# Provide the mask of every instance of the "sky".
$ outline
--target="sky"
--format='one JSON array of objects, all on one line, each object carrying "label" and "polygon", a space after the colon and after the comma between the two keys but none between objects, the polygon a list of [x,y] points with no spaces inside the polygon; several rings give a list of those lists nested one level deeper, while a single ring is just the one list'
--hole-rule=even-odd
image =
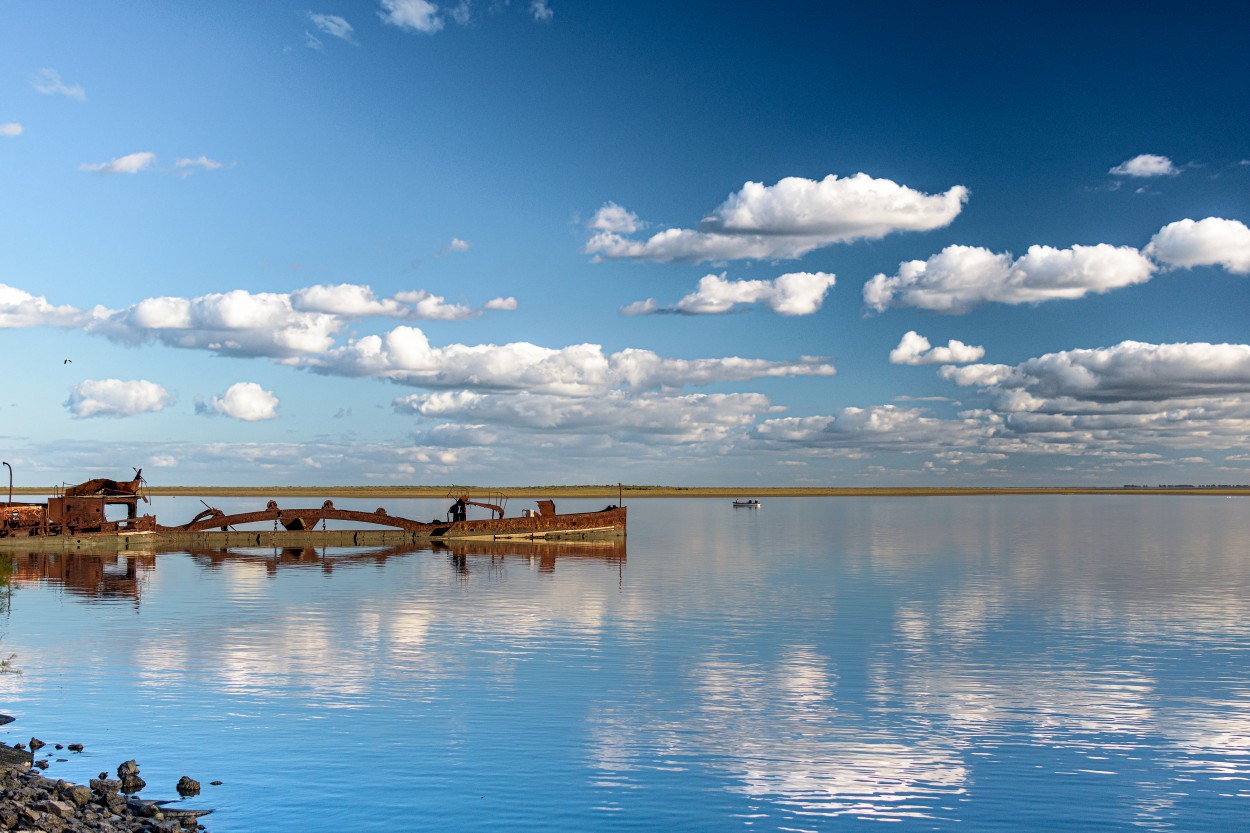
[{"label": "sky", "polygon": [[972,4],[343,0],[326,4],[12,1],[0,8],[0,452],[20,486],[143,473],[151,485],[653,484],[751,486],[990,486],[1250,483],[1250,78],[1243,49],[1250,8],[1238,3]]}]

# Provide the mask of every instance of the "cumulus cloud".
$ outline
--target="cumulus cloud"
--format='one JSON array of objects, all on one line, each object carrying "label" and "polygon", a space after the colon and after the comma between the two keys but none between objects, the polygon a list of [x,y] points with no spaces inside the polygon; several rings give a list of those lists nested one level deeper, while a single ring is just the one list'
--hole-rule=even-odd
[{"label": "cumulus cloud", "polygon": [[444,20],[438,13],[439,5],[423,0],[379,0],[382,10],[378,13],[383,22],[405,30],[422,32],[428,34],[436,33],[444,27]]},{"label": "cumulus cloud", "polygon": [[[164,297],[148,298],[122,310],[60,308],[22,291],[0,284],[0,324],[10,327],[49,325],[75,327],[131,346],[155,341],[168,346],[240,357],[265,357],[325,374],[386,379],[400,384],[437,389],[458,388],[489,391],[520,390],[574,396],[592,396],[616,389],[667,389],[768,377],[835,374],[835,367],[825,359],[805,356],[793,361],[770,361],[737,357],[697,359],[667,359],[647,350],[627,349],[607,356],[600,345],[584,344],[552,349],[528,343],[432,346],[422,329],[402,325],[383,335],[369,335],[335,344],[347,321],[370,315],[457,318],[465,309],[425,292],[400,292],[390,299],[378,299],[366,285],[316,285],[290,294],[235,291],[188,298]],[[515,298],[497,298],[488,303],[492,309],[514,309]]]},{"label": "cumulus cloud", "polygon": [[84,163],[79,166],[80,170],[108,175],[113,174],[136,174],[149,167],[156,162],[156,155],[151,152],[136,152],[101,163]]},{"label": "cumulus cloud", "polygon": [[928,339],[914,331],[908,331],[901,339],[899,345],[890,352],[889,361],[894,364],[917,365],[942,364],[965,364],[978,361],[985,355],[985,348],[978,346],[971,346],[957,340],[949,340],[947,346],[932,347]]},{"label": "cumulus cloud", "polygon": [[834,375],[834,366],[819,358],[805,357],[788,363],[736,357],[686,360],[665,358],[646,350],[628,349],[607,356],[600,345],[582,344],[556,349],[525,343],[433,346],[421,329],[401,325],[383,336],[374,335],[352,340],[322,356],[308,356],[299,363],[328,374],[382,378],[410,386],[440,389],[460,388],[487,391],[525,391],[570,396],[592,396],[623,387],[634,390],[666,389],[756,378],[807,375]]},{"label": "cumulus cloud", "polygon": [[923,409],[888,405],[867,408],[847,407],[830,416],[790,417],[764,420],[753,431],[754,438],[772,447],[800,446],[809,448],[915,452],[933,451],[938,449],[975,447],[992,436],[993,427],[976,417],[956,420],[936,418]]},{"label": "cumulus cloud", "polygon": [[173,395],[159,384],[144,380],[125,381],[117,379],[87,380],[74,386],[69,397],[64,404],[74,418],[82,419],[97,417],[123,418],[145,413],[159,412],[175,401]]},{"label": "cumulus cloud", "polygon": [[626,234],[636,232],[640,227],[639,217],[633,213],[613,202],[607,202],[599,209],[589,223],[591,228],[603,231]]},{"label": "cumulus cloud", "polygon": [[787,273],[773,280],[752,280],[730,281],[723,275],[709,274],[700,279],[695,292],[685,295],[673,308],[660,308],[652,298],[623,307],[622,312],[629,315],[669,312],[689,314],[724,314],[737,305],[762,303],[776,313],[789,316],[808,315],[819,310],[828,291],[837,280],[832,273]]},{"label": "cumulus cloud", "polygon": [[79,84],[71,85],[64,83],[58,71],[48,68],[42,68],[35,73],[31,80],[32,87],[38,92],[49,95],[62,95],[83,102],[86,98],[85,89]]},{"label": "cumulus cloud", "polygon": [[990,365],[942,368],[941,375],[957,384],[980,387],[991,400],[991,410],[1002,426],[1000,441],[1015,443],[998,450],[1092,455],[1130,465],[1160,459],[1159,449],[1209,451],[1222,448],[1240,448],[1250,441],[1250,345],[1194,343],[1156,344],[1127,341],[1108,348],[1070,350],[1047,354],[1014,366]]},{"label": "cumulus cloud", "polygon": [[77,327],[83,325],[89,318],[89,314],[71,306],[53,306],[44,296],[36,296],[14,287],[0,283],[0,329],[24,328],[38,326]]},{"label": "cumulus cloud", "polygon": [[1161,402],[1196,397],[1250,394],[1250,345],[1195,343],[1154,344],[1132,341],[1126,341],[1109,348],[1071,350],[1047,354],[1017,365],[1005,375],[995,374],[992,385],[1027,392],[1035,397],[1095,403],[1148,401]]},{"label": "cumulus cloud", "polygon": [[462,320],[480,315],[480,311],[458,304],[448,304],[442,296],[435,295],[424,290],[402,291],[395,294],[395,300],[407,308],[402,317],[411,320]]},{"label": "cumulus cloud", "polygon": [[968,195],[966,187],[955,186],[940,194],[929,195],[885,179],[876,179],[862,173],[844,179],[832,174],[819,181],[796,177],[786,178],[771,186],[749,181],[703,219],[698,229],[668,228],[643,241],[625,237],[631,214],[612,202],[602,207],[591,224],[596,230],[583,250],[597,258],[633,258],[667,262],[684,261],[797,258],[820,247],[863,239],[876,239],[896,231],[924,231],[946,226],[959,214]]},{"label": "cumulus cloud", "polygon": [[484,305],[484,309],[495,311],[515,311],[518,307],[518,303],[515,297],[507,296],[509,297],[498,297],[490,300]]},{"label": "cumulus cloud", "polygon": [[986,387],[998,384],[1010,376],[1012,369],[1009,365],[993,364],[970,364],[962,367],[952,366],[942,367],[938,373],[941,377],[958,385],[967,387],[972,386]]},{"label": "cumulus cloud", "polygon": [[317,29],[327,35],[349,42],[353,42],[353,26],[341,16],[329,14],[324,14],[309,12],[307,17]]},{"label": "cumulus cloud", "polygon": [[1168,157],[1154,154],[1142,154],[1123,162],[1109,170],[1110,175],[1144,178],[1175,175],[1181,172]]},{"label": "cumulus cloud", "polygon": [[1037,303],[1058,299],[1072,299],[1148,281],[1155,270],[1154,264],[1135,248],[1098,244],[1093,246],[1076,245],[1067,249],[1036,245],[1030,247],[1024,256],[1013,260],[1010,254],[997,254],[985,248],[953,245],[924,261],[917,260],[902,262],[895,276],[878,274],[864,285],[863,296],[866,305],[879,312],[891,307],[911,307],[959,314],[985,302],[1009,304]]},{"label": "cumulus cloud", "polygon": [[241,289],[229,292],[208,294],[194,298],[165,297],[149,298],[121,311],[94,309],[85,329],[123,343],[138,344],[154,340],[172,347],[205,350],[223,355],[262,356],[281,359],[328,350],[343,325],[341,318],[331,314],[295,310],[290,295],[275,293],[250,293]]},{"label": "cumulus cloud", "polygon": [[280,400],[270,391],[264,390],[259,384],[251,382],[240,382],[232,385],[222,394],[213,396],[208,403],[197,403],[196,409],[197,413],[210,415],[218,414],[243,421],[257,421],[275,419],[278,415],[277,410]]},{"label": "cumulus cloud", "polygon": [[545,433],[554,431],[564,435],[612,436],[619,439],[651,438],[661,442],[686,443],[719,441],[751,425],[758,415],[772,410],[767,397],[754,393],[667,395],[654,393],[632,396],[623,391],[611,391],[599,397],[577,398],[525,392],[509,395],[461,391],[449,391],[405,396],[394,401],[396,411],[433,419],[450,420],[454,423],[490,424]]},{"label": "cumulus cloud", "polygon": [[[858,458],[890,453],[929,454],[941,465],[981,465],[1005,462],[1021,456],[1081,458],[1080,468],[1105,472],[1122,468],[1183,463],[1219,450],[1238,451],[1250,444],[1250,345],[1193,343],[1157,344],[1127,341],[1111,347],[1062,351],[1029,359],[1017,365],[979,364],[942,366],[939,376],[960,386],[978,388],[988,406],[965,410],[946,418],[917,408],[886,406],[841,409],[828,416],[776,417],[759,422],[750,433],[751,440],[764,448],[781,451],[803,448],[832,456]],[[913,355],[920,344],[903,339],[903,355]]]},{"label": "cumulus cloud", "polygon": [[[317,285],[297,290],[290,294],[292,308],[304,312],[316,312],[351,318],[375,316],[412,320],[463,320],[480,315],[482,311],[464,305],[447,303],[444,297],[422,290],[399,291],[392,298],[378,299],[369,285],[338,284],[334,285]],[[508,299],[496,298],[486,304],[483,309],[500,310],[509,309]],[[511,308],[516,308],[514,299]]]},{"label": "cumulus cloud", "polygon": [[1159,262],[1175,267],[1191,268],[1196,266],[1219,265],[1236,274],[1250,274],[1250,229],[1240,221],[1213,217],[1197,221],[1186,219],[1165,225],[1151,240],[1144,251]]},{"label": "cumulus cloud", "polygon": [[16,137],[22,134],[23,130],[23,126],[19,123],[15,122],[9,122],[7,123],[0,123],[0,137]]}]

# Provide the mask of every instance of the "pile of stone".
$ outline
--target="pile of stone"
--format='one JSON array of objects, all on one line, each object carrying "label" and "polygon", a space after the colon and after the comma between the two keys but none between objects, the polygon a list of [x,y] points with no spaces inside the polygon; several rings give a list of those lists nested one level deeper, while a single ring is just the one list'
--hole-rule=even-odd
[{"label": "pile of stone", "polygon": [[[142,800],[133,795],[145,786],[136,761],[127,761],[117,768],[117,779],[110,779],[104,771],[87,786],[43,777],[38,767],[30,768],[30,758],[0,762],[0,830],[36,833],[177,833],[205,830],[197,819],[211,811],[174,809],[157,802]],[[198,794],[200,784],[184,775],[176,788],[183,797]]]}]

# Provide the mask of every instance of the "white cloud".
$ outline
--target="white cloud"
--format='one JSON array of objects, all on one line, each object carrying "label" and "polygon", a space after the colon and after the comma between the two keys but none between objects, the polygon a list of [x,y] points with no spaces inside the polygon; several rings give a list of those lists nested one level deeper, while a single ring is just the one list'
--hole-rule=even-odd
[{"label": "white cloud", "polygon": [[446,254],[467,251],[471,248],[471,243],[462,239],[457,237],[453,237],[449,244],[440,250],[439,254]]},{"label": "white cloud", "polygon": [[24,291],[5,284],[0,284],[0,329],[22,328],[40,326],[75,327],[83,325],[89,318],[88,314],[72,306],[55,306],[49,303],[45,297],[32,295]]},{"label": "white cloud", "polygon": [[940,194],[928,195],[886,179],[876,179],[862,173],[843,179],[832,174],[819,181],[795,177],[786,178],[771,186],[749,181],[702,221],[698,230],[669,228],[643,241],[626,238],[622,218],[634,217],[612,202],[601,208],[591,226],[598,229],[583,250],[600,258],[635,258],[669,262],[711,260],[797,258],[819,247],[862,239],[876,239],[896,231],[924,231],[947,226],[960,212],[969,192],[961,185]]},{"label": "white cloud", "polygon": [[175,164],[177,168],[183,170],[183,176],[188,175],[195,169],[206,171],[212,171],[225,169],[234,166],[210,158],[204,155],[192,158],[180,158],[176,160]]},{"label": "white cloud", "polygon": [[1125,161],[1110,169],[1109,174],[1113,175],[1143,178],[1148,177],[1169,176],[1179,174],[1180,170],[1176,167],[1168,157],[1154,154],[1142,154]]},{"label": "white cloud", "polygon": [[144,413],[158,412],[175,402],[174,397],[161,385],[145,380],[124,381],[117,379],[87,380],[74,386],[69,397],[64,404],[74,418],[112,417],[117,418],[129,417]]},{"label": "white cloud", "polygon": [[259,384],[251,382],[240,382],[232,385],[221,395],[214,395],[206,406],[197,404],[197,413],[219,414],[243,421],[255,421],[276,419],[279,400],[271,391],[264,390]]},{"label": "white cloud", "polygon": [[916,452],[948,448],[967,448],[977,446],[991,436],[992,427],[980,419],[970,418],[955,420],[936,418],[921,409],[884,405],[865,408],[847,407],[830,416],[790,417],[767,420],[759,424],[753,433],[755,438],[766,444],[778,447],[796,445],[810,448]]},{"label": "white cloud", "polygon": [[518,303],[515,297],[507,296],[509,297],[497,297],[488,301],[484,306],[484,309],[495,311],[515,311],[518,307]]},{"label": "white cloud", "polygon": [[548,5],[547,0],[531,0],[529,7],[532,15],[536,21],[544,23],[550,23],[553,18],[554,14],[553,10]]},{"label": "white cloud", "polygon": [[1186,219],[1165,225],[1152,239],[1144,252],[1168,266],[1189,268],[1207,265],[1220,265],[1229,271],[1238,274],[1250,274],[1250,229],[1240,221],[1213,217],[1197,221]]},{"label": "white cloud", "polygon": [[431,34],[438,32],[444,27],[444,20],[438,14],[439,5],[423,0],[379,0],[383,11],[379,11],[379,16],[385,23],[403,29]]},{"label": "white cloud", "polygon": [[402,325],[385,334],[354,339],[320,357],[306,357],[300,364],[334,375],[375,377],[413,386],[440,389],[457,388],[490,391],[526,391],[571,396],[594,396],[620,387],[636,390],[668,389],[755,378],[807,375],[834,375],[834,366],[818,358],[806,357],[788,363],[735,357],[687,360],[664,358],[648,350],[627,349],[607,356],[600,345],[583,344],[554,349],[523,342],[500,345],[462,345],[432,346],[422,330]]},{"label": "white cloud", "polygon": [[1075,245],[1067,250],[1037,245],[1030,247],[1025,255],[1013,261],[1010,254],[996,254],[985,248],[953,245],[924,261],[903,261],[894,277],[878,274],[865,284],[862,297],[868,306],[880,312],[891,306],[903,306],[955,313],[964,312],[981,303],[992,302],[1008,304],[1036,303],[1057,299],[1076,299],[1090,293],[1100,293],[1149,280],[1155,268],[1151,261],[1135,248],[1100,244],[1092,246]]},{"label": "white cloud", "polygon": [[[626,316],[653,314],[662,310],[654,298],[649,298],[644,300],[631,303],[621,308],[620,312]],[[668,311],[666,307],[663,311]]]},{"label": "white cloud", "polygon": [[309,19],[318,30],[333,37],[349,42],[353,42],[353,26],[341,16],[329,14],[324,14],[308,12]]},{"label": "white cloud", "polygon": [[305,32],[305,46],[310,49],[317,51],[323,51],[324,45],[322,41],[310,32]]},{"label": "white cloud", "polygon": [[17,137],[23,133],[23,127],[20,123],[14,122],[0,123],[0,137]]},{"label": "white cloud", "polygon": [[442,296],[435,295],[423,290],[416,291],[402,291],[395,294],[395,300],[408,306],[408,310],[403,317],[410,320],[462,320],[480,315],[479,311],[463,305],[446,303]]},{"label": "white cloud", "polygon": [[62,95],[83,102],[86,98],[84,87],[78,84],[70,85],[65,84],[56,70],[48,68],[42,68],[35,73],[31,80],[31,84],[35,90],[43,94],[54,95]]},{"label": "white cloud", "polygon": [[623,233],[633,233],[640,228],[639,218],[633,213],[613,202],[609,202],[602,205],[588,224],[592,228],[608,232]]},{"label": "white cloud", "polygon": [[735,305],[762,303],[778,314],[792,316],[812,314],[819,310],[828,291],[837,280],[832,273],[787,273],[773,280],[753,280],[729,281],[722,275],[709,274],[700,279],[695,292],[686,295],[672,308],[659,308],[653,299],[627,305],[621,312],[628,315],[664,312],[678,312],[688,314],[722,314],[730,311]]},{"label": "white cloud", "polygon": [[504,395],[463,391],[448,391],[402,397],[393,402],[397,411],[434,419],[450,420],[455,424],[490,424],[531,431],[569,435],[611,436],[618,440],[642,440],[645,436],[661,442],[686,443],[719,441],[750,426],[758,415],[773,409],[765,396],[756,393],[668,395],[652,393],[634,396],[622,391],[611,391],[601,396],[575,398],[525,392]]},{"label": "white cloud", "polygon": [[87,332],[104,335],[119,342],[134,344],[155,340],[172,347],[206,350],[224,355],[266,356],[279,359],[328,350],[343,324],[339,317],[328,314],[293,309],[290,295],[273,293],[249,293],[242,289],[224,293],[214,293],[194,298],[162,297],[146,299],[124,310],[116,311],[96,308],[85,328]]},{"label": "white cloud", "polygon": [[800,447],[831,456],[874,456],[887,453],[930,454],[943,465],[1001,463],[1021,456],[1082,458],[1081,469],[1105,473],[1127,467],[1199,464],[1198,456],[1212,457],[1218,450],[1240,451],[1250,444],[1250,345],[1193,343],[1155,344],[1128,341],[1108,348],[1071,350],[1048,354],[1014,365],[979,364],[941,367],[940,376],[961,386],[980,388],[990,407],[965,410],[953,418],[939,417],[918,409],[887,406],[843,409],[828,416],[770,418],[758,424],[750,436],[764,448],[783,451]]},{"label": "white cloud", "polygon": [[945,347],[932,347],[928,339],[914,331],[908,331],[901,339],[899,345],[890,352],[889,361],[894,364],[917,365],[940,364],[964,364],[978,361],[985,356],[985,348],[978,346],[971,346],[957,340],[950,340]]},{"label": "white cloud", "polygon": [[401,313],[402,305],[394,299],[378,300],[369,285],[339,284],[335,285],[316,285],[296,290],[290,294],[291,307],[297,311],[323,313],[354,318],[369,316],[379,316],[398,317]]},{"label": "white cloud", "polygon": [[[443,297],[422,290],[397,292],[393,298],[379,300],[368,285],[339,284],[335,285],[317,285],[297,290],[290,295],[292,308],[304,312],[316,312],[351,318],[374,316],[397,318],[407,320],[462,320],[480,315],[481,311],[463,305],[447,303]],[[504,307],[497,306],[487,308],[500,309]],[[494,299],[498,302],[507,299]]]},{"label": "white cloud", "polygon": [[135,174],[151,166],[156,160],[156,155],[151,152],[137,152],[113,159],[107,162],[99,163],[84,163],[79,166],[80,170],[108,175],[113,174]]},{"label": "white cloud", "polygon": [[942,367],[938,373],[942,378],[961,386],[968,387],[974,386],[981,387],[995,385],[1009,377],[1013,370],[1009,365],[991,364],[972,364],[961,367],[951,366]]},{"label": "white cloud", "polygon": [[1107,348],[1070,350],[1043,355],[1015,366],[981,365],[942,368],[941,375],[956,384],[980,387],[991,399],[992,412],[1001,423],[997,450],[1090,455],[1128,465],[1161,460],[1160,450],[1188,450],[1205,454],[1217,449],[1244,447],[1250,440],[1250,345],[1194,343],[1156,344],[1128,341]]},{"label": "white cloud", "polygon": [[995,374],[993,386],[1027,392],[1036,397],[1091,403],[1129,402],[1165,402],[1185,398],[1250,394],[1250,345],[1195,343],[1154,344],[1126,341],[1109,348],[1073,350],[1046,354],[1017,365],[1006,375]]}]

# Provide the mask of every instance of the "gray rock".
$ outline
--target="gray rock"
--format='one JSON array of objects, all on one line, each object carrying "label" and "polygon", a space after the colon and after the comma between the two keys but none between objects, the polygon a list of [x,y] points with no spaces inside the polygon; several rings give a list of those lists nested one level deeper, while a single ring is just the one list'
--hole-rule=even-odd
[{"label": "gray rock", "polygon": [[93,793],[89,787],[81,785],[72,785],[64,793],[67,798],[75,805],[80,808],[86,806],[90,801]]},{"label": "gray rock", "polygon": [[29,747],[32,752],[37,751],[41,748],[46,745],[43,741],[39,740],[38,738],[32,737],[29,742]]},{"label": "gray rock", "polygon": [[121,792],[127,794],[131,794],[139,792],[146,786],[146,782],[137,774],[126,774],[121,776]]},{"label": "gray rock", "polygon": [[176,789],[180,796],[185,797],[197,795],[201,792],[201,786],[199,782],[184,775],[179,780],[176,786]]},{"label": "gray rock", "polygon": [[50,764],[48,759],[41,759],[34,762],[34,766],[42,770],[46,770],[49,768]]},{"label": "gray rock", "polygon": [[72,752],[82,752],[84,747],[82,743],[73,743],[69,744],[67,748]]},{"label": "gray rock", "polygon": [[75,809],[72,805],[65,802],[54,800],[45,800],[35,805],[35,808],[41,812],[63,819],[72,818],[75,813]]},{"label": "gray rock", "polygon": [[97,793],[103,796],[116,795],[120,789],[121,782],[117,780],[103,778],[99,779],[91,779],[89,783],[92,790]]},{"label": "gray rock", "polygon": [[136,761],[132,759],[119,765],[117,769],[117,774],[119,778],[123,778],[127,775],[137,775],[139,772],[139,768]]},{"label": "gray rock", "polygon": [[181,830],[182,826],[178,821],[171,819],[158,821],[149,823],[145,829],[154,833],[177,833]]}]

